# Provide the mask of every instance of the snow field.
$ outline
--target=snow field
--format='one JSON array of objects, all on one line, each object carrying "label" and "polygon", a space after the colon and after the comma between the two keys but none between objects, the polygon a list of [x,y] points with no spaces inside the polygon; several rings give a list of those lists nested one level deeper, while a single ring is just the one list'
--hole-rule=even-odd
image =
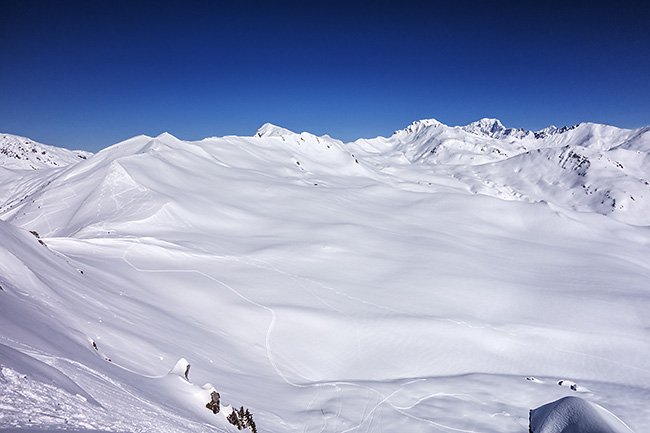
[{"label": "snow field", "polygon": [[[290,133],[267,124],[258,137],[226,137],[187,143],[166,134],[156,138],[136,137],[105,150],[82,163],[45,174],[49,183],[2,215],[0,255],[0,316],[2,355],[15,350],[49,365],[98,402],[79,405],[71,386],[41,387],[34,365],[19,373],[19,362],[1,358],[4,389],[0,427],[60,427],[114,431],[236,431],[224,419],[205,409],[212,383],[226,405],[250,407],[260,431],[345,432],[362,431],[525,432],[529,410],[571,394],[605,406],[637,431],[647,430],[650,418],[644,405],[650,396],[648,320],[650,266],[646,262],[650,237],[645,227],[625,223],[644,219],[631,211],[624,217],[577,211],[565,206],[567,185],[550,195],[551,187],[528,174],[540,161],[520,163],[513,154],[540,145],[531,138],[501,142],[427,121],[387,139],[379,138],[346,144],[324,137]],[[549,163],[540,167],[542,178],[574,182],[576,174]],[[176,373],[167,374],[182,357],[191,365],[189,382]],[[431,155],[430,139],[443,136],[442,149]],[[592,127],[601,137],[630,134]],[[47,247],[26,231],[37,230]],[[474,161],[469,169],[453,165]],[[595,171],[593,182],[607,178]],[[592,139],[579,135],[583,146]]]}]

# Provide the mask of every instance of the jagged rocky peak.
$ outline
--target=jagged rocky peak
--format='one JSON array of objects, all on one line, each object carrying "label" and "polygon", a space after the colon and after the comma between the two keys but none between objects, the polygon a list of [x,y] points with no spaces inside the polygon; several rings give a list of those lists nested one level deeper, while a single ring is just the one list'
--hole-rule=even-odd
[{"label": "jagged rocky peak", "polygon": [[86,159],[92,155],[90,152],[64,149],[39,143],[27,138],[10,134],[0,134],[0,166],[13,169],[33,169],[63,167],[80,161]]},{"label": "jagged rocky peak", "polygon": [[295,133],[285,128],[280,127],[270,123],[266,123],[261,127],[260,127],[254,137],[260,138],[267,137],[276,137],[290,135],[294,135]]},{"label": "jagged rocky peak", "polygon": [[553,125],[535,132],[534,135],[536,139],[541,139],[558,134],[561,134],[574,129],[579,125],[567,126],[563,126],[562,128],[558,128]]}]

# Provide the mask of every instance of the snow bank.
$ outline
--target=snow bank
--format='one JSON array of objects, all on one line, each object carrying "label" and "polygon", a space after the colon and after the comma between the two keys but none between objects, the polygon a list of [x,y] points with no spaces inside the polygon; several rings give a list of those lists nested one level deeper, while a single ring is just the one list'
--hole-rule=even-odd
[{"label": "snow bank", "polygon": [[630,428],[609,411],[598,405],[577,397],[570,396],[552,402],[530,411],[530,433],[631,433]]}]

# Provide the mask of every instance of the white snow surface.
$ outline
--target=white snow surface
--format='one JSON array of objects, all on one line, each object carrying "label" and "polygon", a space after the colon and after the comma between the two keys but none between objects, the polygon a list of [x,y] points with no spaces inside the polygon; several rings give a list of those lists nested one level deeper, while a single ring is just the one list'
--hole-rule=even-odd
[{"label": "white snow surface", "polygon": [[620,419],[602,407],[578,397],[569,396],[547,404],[531,411],[530,418],[530,425],[532,433],[628,433],[632,431]]},{"label": "white snow surface", "polygon": [[[249,407],[260,432],[526,432],[530,410],[568,396],[580,396],[582,414],[593,421],[592,408],[604,407],[637,433],[650,429],[650,268],[649,129],[627,130],[592,124],[530,132],[507,129],[493,118],[462,127],[449,127],[434,120],[419,121],[391,136],[347,142],[266,124],[252,137],[215,137],[190,143],[169,135],[133,137],[68,166],[35,169],[0,168],[0,430],[94,430],[116,432],[236,432],[226,419],[231,407]],[[214,389],[221,394],[222,410],[217,416],[205,407]]]},{"label": "white snow surface", "polygon": [[43,144],[35,142],[27,138],[10,134],[6,134],[0,133],[0,165],[4,168],[34,170],[43,168],[60,167],[78,162],[91,156],[90,152],[76,150],[74,151]]}]

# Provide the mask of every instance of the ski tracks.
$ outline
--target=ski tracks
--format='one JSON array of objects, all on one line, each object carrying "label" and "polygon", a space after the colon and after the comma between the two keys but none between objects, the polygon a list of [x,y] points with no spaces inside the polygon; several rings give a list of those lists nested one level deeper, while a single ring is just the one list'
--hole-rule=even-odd
[{"label": "ski tracks", "polygon": [[[311,413],[318,402],[324,396],[323,387],[333,387],[336,393],[337,407],[332,430],[339,431],[338,426],[344,414],[344,408],[341,394],[344,388],[353,388],[362,389],[367,392],[366,401],[359,422],[355,425],[339,432],[347,433],[360,430],[365,427],[369,432],[373,425],[376,414],[382,406],[386,406],[413,420],[428,424],[440,431],[456,433],[478,433],[471,430],[458,429],[406,412],[427,399],[443,395],[438,393],[423,397],[410,407],[400,407],[391,403],[390,399],[402,391],[409,385],[427,379],[416,379],[403,384],[397,389],[386,395],[374,388],[357,383],[346,381],[299,383],[290,379],[283,373],[273,355],[271,338],[277,321],[277,314],[274,309],[248,297],[227,283],[198,269],[146,269],[140,268],[127,257],[130,249],[135,245],[131,244],[123,253],[122,258],[129,266],[139,272],[164,273],[188,273],[197,274],[222,286],[246,302],[267,312],[271,318],[265,336],[266,355],[271,366],[281,380],[293,387],[302,389],[317,388],[317,392],[304,409],[306,413]],[[281,274],[294,280],[301,288],[317,298],[324,305],[354,321],[356,325],[358,334],[358,321],[351,315],[338,309],[308,289],[304,282],[317,285],[337,295],[384,311],[388,311],[398,314],[404,314],[399,311],[351,296],[316,281],[281,270],[277,268],[267,261],[247,257],[241,258],[229,253],[226,257],[243,262],[249,265]],[[318,433],[329,431],[329,424],[326,417],[321,425],[314,425]],[[312,424],[307,422],[303,429],[303,433],[310,433]],[[207,251],[203,250],[206,255],[215,256]],[[357,350],[361,351],[360,343]],[[142,242],[136,237],[135,241]]]}]

